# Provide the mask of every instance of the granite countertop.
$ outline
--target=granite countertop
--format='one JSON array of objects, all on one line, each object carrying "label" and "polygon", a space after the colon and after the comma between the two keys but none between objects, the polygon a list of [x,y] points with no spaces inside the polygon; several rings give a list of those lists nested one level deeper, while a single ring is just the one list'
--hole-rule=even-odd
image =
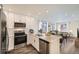
[{"label": "granite countertop", "polygon": [[37,36],[37,37],[42,39],[48,42],[53,42],[53,40],[57,40],[61,38],[61,36],[55,35],[45,36],[41,35],[43,36]]},{"label": "granite countertop", "polygon": [[35,33],[31,34],[29,32],[29,34],[41,39],[46,41],[49,42],[53,42],[53,40],[57,40],[61,38],[61,36],[57,35],[49,35],[51,36],[46,35],[42,35],[34,34]]}]

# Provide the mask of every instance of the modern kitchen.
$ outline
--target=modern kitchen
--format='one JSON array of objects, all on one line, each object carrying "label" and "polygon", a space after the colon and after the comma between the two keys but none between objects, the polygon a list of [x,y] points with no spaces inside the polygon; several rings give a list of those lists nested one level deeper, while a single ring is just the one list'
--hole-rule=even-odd
[{"label": "modern kitchen", "polygon": [[79,54],[79,5],[67,4],[69,5],[63,4],[48,4],[48,5],[46,4],[42,5],[44,4],[39,5],[41,4],[0,4],[0,53],[3,54]]}]

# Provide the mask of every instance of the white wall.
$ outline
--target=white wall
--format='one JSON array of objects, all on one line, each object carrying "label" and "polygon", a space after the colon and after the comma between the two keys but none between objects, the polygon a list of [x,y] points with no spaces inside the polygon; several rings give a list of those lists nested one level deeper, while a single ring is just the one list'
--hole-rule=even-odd
[{"label": "white wall", "polygon": [[77,37],[77,28],[79,28],[79,24],[78,26],[79,22],[77,21],[72,21],[70,22],[69,23],[69,30],[72,31],[73,36],[76,37]]},{"label": "white wall", "polygon": [[61,24],[66,23],[67,25],[67,29],[62,31],[67,32],[71,33],[69,32],[71,32],[73,36],[73,37],[77,37],[77,28],[79,28],[79,20],[76,20],[76,18],[71,21],[65,21],[61,20],[63,21],[58,21],[54,23],[49,23],[52,24],[56,24],[56,26],[55,26],[57,30],[61,32],[60,27]]}]

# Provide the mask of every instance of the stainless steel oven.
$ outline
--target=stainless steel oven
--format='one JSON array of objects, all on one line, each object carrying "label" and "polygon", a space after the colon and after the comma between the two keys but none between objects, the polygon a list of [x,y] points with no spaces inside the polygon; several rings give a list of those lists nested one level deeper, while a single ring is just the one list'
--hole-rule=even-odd
[{"label": "stainless steel oven", "polygon": [[26,24],[25,23],[21,23],[15,22],[14,25],[14,31],[15,29],[14,34],[14,45],[17,45],[23,43],[27,43],[27,35],[25,34]]},{"label": "stainless steel oven", "polygon": [[25,32],[15,32],[14,35],[14,44],[17,45],[22,43],[26,43],[27,41],[27,34],[26,36]]}]

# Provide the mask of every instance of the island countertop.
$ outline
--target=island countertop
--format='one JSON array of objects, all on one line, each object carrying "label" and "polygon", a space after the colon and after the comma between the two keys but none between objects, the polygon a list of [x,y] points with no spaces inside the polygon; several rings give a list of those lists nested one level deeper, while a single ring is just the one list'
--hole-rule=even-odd
[{"label": "island countertop", "polygon": [[52,35],[48,36],[39,36],[39,38],[48,42],[49,42],[49,53],[52,54],[59,54],[60,52],[60,40],[61,36],[55,35]]},{"label": "island countertop", "polygon": [[42,35],[43,36],[37,36],[36,34],[37,37],[50,43],[51,42],[53,42],[53,40],[58,40],[62,37],[61,36],[55,35],[46,36]]},{"label": "island countertop", "polygon": [[[36,45],[35,45],[37,50],[39,51],[39,37],[42,41],[43,40],[49,42],[49,54],[59,54],[60,52],[60,40],[61,36],[57,35],[53,35],[47,36],[48,35],[43,35],[33,34],[35,33],[31,34],[29,32],[29,36],[33,36],[29,38],[33,39],[33,37],[35,37],[34,40],[36,39],[37,40],[36,43],[38,40],[38,44],[37,42]],[[30,41],[29,41],[29,42],[33,43]]]}]

